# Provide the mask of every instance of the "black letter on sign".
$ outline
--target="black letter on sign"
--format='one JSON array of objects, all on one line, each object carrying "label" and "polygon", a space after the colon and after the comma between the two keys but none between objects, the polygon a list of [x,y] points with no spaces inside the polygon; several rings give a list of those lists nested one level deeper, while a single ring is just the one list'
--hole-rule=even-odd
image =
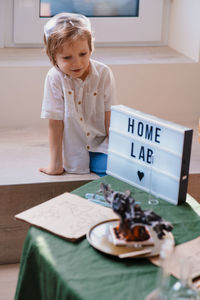
[{"label": "black letter on sign", "polygon": [[144,150],[144,146],[141,146],[140,152],[139,155],[139,161],[141,158],[144,162],[145,160],[145,155]]},{"label": "black letter on sign", "polygon": [[131,133],[134,133],[134,120],[133,118],[131,123],[131,118],[129,118],[128,121],[128,132],[130,132],[130,127],[131,129]]},{"label": "black letter on sign", "polygon": [[162,130],[160,128],[156,128],[155,137],[155,142],[160,143],[160,140],[159,142],[158,137],[160,137],[160,134],[157,132]]},{"label": "black letter on sign", "polygon": [[134,143],[132,141],[131,148],[131,156],[134,157],[136,156],[133,154],[134,152]]},{"label": "black letter on sign", "polygon": [[138,125],[138,136],[142,136],[143,134],[143,130],[144,126],[142,122],[139,122]]},{"label": "black letter on sign", "polygon": [[153,127],[154,126],[150,126],[150,129],[148,124],[147,123],[146,126],[145,138],[152,141]]},{"label": "black letter on sign", "polygon": [[152,159],[151,158],[153,154],[153,151],[152,150],[148,148],[147,151],[147,163],[151,164],[152,163]]}]

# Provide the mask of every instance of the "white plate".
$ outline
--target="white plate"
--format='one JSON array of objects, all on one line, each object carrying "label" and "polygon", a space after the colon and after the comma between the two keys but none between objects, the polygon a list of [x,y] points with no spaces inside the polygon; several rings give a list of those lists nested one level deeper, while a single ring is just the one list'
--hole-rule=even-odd
[{"label": "white plate", "polygon": [[[118,246],[114,245],[111,234],[110,230],[110,226],[115,226],[117,225],[119,221],[118,219],[113,219],[115,220],[110,220],[104,221],[95,225],[91,228],[87,234],[87,239],[90,244],[95,248],[100,251],[107,254],[120,257],[121,254],[123,258],[123,254],[130,253],[130,256],[139,258],[140,257],[150,257],[154,256],[159,255],[162,243],[163,243],[164,239],[168,238],[174,240],[173,234],[170,232],[165,232],[165,235],[162,240],[158,238],[156,233],[152,228],[151,226],[148,226],[149,231],[155,245],[145,246],[141,248],[137,248],[124,246]],[[136,251],[140,251],[142,250],[147,250],[144,252],[148,252],[149,253],[145,253],[139,254],[141,253]]]}]

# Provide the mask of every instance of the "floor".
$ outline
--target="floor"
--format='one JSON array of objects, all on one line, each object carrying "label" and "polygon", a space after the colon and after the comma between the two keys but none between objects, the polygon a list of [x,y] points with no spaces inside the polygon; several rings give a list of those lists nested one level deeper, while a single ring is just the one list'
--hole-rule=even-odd
[{"label": "floor", "polygon": [[[9,138],[10,143],[7,144],[7,150],[1,148],[2,153],[8,157],[12,157],[12,160],[5,166],[5,158],[0,162],[4,164],[4,167],[11,168],[13,171],[11,176],[2,172],[3,168],[0,169],[0,178],[5,182],[2,184],[17,184],[18,181],[22,180],[21,174],[26,173],[26,176],[23,176],[25,181],[29,180],[34,182],[39,181],[45,181],[64,180],[67,178],[52,177],[48,177],[43,174],[38,173],[37,168],[40,167],[41,160],[45,164],[47,161],[47,141],[42,138],[41,133],[37,133],[30,135],[29,129],[23,132],[23,138],[26,137],[27,144],[23,144],[16,132],[12,132],[9,133],[1,132],[1,141],[5,142],[5,140]],[[197,130],[195,129],[193,140],[191,160],[189,181],[188,188],[188,193],[200,203],[200,144],[198,141]],[[11,264],[7,265],[0,265],[0,300],[13,300],[17,281],[19,268],[19,264]],[[35,157],[28,165],[23,166],[17,165],[13,165],[14,160],[13,159],[17,156],[23,155],[21,151],[23,149],[27,154],[30,154],[31,149],[41,157],[39,161],[36,154]],[[18,145],[14,152],[12,151],[14,138],[12,140],[10,136],[14,136],[16,141],[18,142]],[[33,164],[35,168],[32,172],[28,172]],[[34,137],[37,138],[37,144],[34,143]],[[94,178],[90,178],[95,180],[95,175]]]},{"label": "floor", "polygon": [[12,264],[8,265],[0,265],[0,299],[3,300],[13,300],[14,298],[15,290],[18,276],[19,268],[19,264]]}]

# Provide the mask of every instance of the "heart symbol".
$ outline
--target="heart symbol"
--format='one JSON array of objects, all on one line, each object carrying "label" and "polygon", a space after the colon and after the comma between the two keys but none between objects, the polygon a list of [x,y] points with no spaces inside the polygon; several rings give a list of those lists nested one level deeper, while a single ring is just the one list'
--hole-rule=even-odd
[{"label": "heart symbol", "polygon": [[137,174],[139,178],[140,182],[144,176],[144,173],[139,171],[138,170]]}]

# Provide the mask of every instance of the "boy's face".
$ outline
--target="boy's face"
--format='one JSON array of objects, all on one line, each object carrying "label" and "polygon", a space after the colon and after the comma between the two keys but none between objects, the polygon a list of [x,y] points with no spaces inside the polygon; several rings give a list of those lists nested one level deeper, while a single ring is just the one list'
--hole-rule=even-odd
[{"label": "boy's face", "polygon": [[66,42],[64,43],[61,51],[56,54],[56,61],[57,65],[62,72],[74,78],[79,78],[83,80],[85,79],[89,72],[89,62],[91,54],[88,43],[87,39],[83,38],[78,38],[78,39],[72,42]]}]

